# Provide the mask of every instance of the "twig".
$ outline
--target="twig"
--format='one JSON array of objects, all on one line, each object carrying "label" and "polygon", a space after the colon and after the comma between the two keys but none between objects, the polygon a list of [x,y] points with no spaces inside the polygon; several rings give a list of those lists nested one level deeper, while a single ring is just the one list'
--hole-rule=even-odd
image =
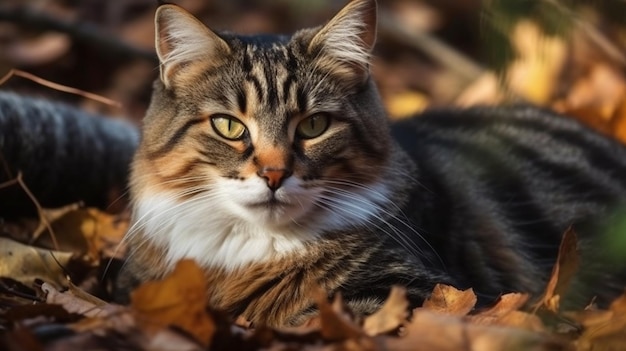
[{"label": "twig", "polygon": [[4,77],[0,78],[0,85],[4,84],[8,80],[13,76],[23,77],[36,83],[53,89],[77,95],[100,102],[107,105],[119,108],[123,106],[118,102],[96,94],[91,93],[78,89],[56,83],[50,81],[26,72],[16,69],[11,69]]},{"label": "twig", "polygon": [[18,183],[17,179],[13,179],[0,183],[0,189],[14,185]]},{"label": "twig", "polygon": [[36,207],[38,214],[40,222],[38,227],[35,231],[31,240],[31,243],[36,241],[46,228],[50,234],[53,245],[55,250],[59,250],[59,245],[53,230],[47,218],[43,209],[36,198],[24,182],[23,180],[21,170],[15,178],[24,191]]},{"label": "twig", "polygon": [[423,53],[428,56],[434,61],[439,63],[447,69],[455,73],[467,82],[472,82],[483,73],[484,69],[479,65],[439,40],[422,31],[410,31],[398,23],[398,20],[393,18],[393,15],[385,11],[381,11],[379,18],[379,29],[381,33],[389,35],[396,39],[401,41],[406,45]]},{"label": "twig", "polygon": [[[8,164],[3,154],[0,149],[0,162],[7,177],[7,179],[12,179],[13,177],[12,173]],[[0,84],[1,86],[1,82]]]},{"label": "twig", "polygon": [[5,6],[0,6],[0,21],[12,22],[25,27],[43,30],[50,30],[65,33],[74,39],[85,43],[104,54],[113,57],[125,59],[132,58],[141,58],[155,62],[157,62],[155,53],[151,50],[146,50],[138,48],[98,29],[98,27],[88,23],[72,21],[66,21],[35,10],[26,5],[21,5],[13,7]]},{"label": "twig", "polygon": [[43,299],[35,295],[30,295],[19,291],[10,286],[4,281],[0,279],[0,291],[4,291],[8,293],[10,293],[18,297],[38,302],[45,302],[45,299]]},{"label": "twig", "polygon": [[626,66],[626,57],[620,48],[619,48],[602,34],[599,30],[592,25],[589,24],[589,22],[582,19],[573,11],[569,8],[558,2],[553,0],[543,0],[545,1],[563,13],[563,15],[572,19],[574,24],[578,26],[581,30],[581,33],[587,36],[592,43],[596,44],[598,48],[611,58],[623,66]]}]

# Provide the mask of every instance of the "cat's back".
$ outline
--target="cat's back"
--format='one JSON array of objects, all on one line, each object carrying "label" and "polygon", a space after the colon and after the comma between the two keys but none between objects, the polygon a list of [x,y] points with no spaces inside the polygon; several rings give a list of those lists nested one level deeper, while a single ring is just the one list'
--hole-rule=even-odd
[{"label": "cat's back", "polygon": [[496,107],[476,107],[462,110],[446,109],[428,111],[413,118],[397,122],[392,125],[392,133],[395,139],[418,163],[421,169],[428,167],[439,168],[457,173],[462,170],[467,172],[465,176],[488,179],[495,175],[501,178],[520,177],[525,180],[539,179],[543,181],[550,179],[562,183],[564,188],[573,189],[605,188],[617,196],[626,195],[626,146],[618,141],[601,134],[568,117],[538,107],[517,105]]},{"label": "cat's back", "polygon": [[461,110],[445,109],[429,111],[419,116],[391,124],[393,137],[416,163],[418,184],[414,189],[406,210],[422,233],[441,255],[449,271],[453,271],[461,283],[488,294],[497,292],[502,288],[537,291],[541,289],[553,264],[561,237],[569,227],[573,227],[588,247],[583,252],[588,258],[584,263],[589,263],[604,255],[606,248],[601,247],[604,233],[626,212],[626,147],[619,142],[595,132],[574,120],[543,109],[529,106],[479,107]]}]

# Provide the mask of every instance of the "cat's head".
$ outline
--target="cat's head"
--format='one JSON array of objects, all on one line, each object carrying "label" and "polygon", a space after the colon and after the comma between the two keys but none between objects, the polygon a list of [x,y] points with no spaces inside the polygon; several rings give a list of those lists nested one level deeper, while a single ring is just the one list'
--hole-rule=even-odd
[{"label": "cat's head", "polygon": [[386,117],[378,94],[369,74],[370,54],[375,41],[376,23],[376,5],[374,0],[353,0],[324,26],[300,31],[291,36],[240,36],[214,32],[176,5],[162,5],[156,13],[156,43],[161,72],[144,124],[142,144],[134,162],[132,188],[135,207],[145,207],[159,199],[171,201],[170,207],[194,202],[198,217],[216,215],[238,218],[253,225],[269,227],[302,226],[311,221],[329,222],[328,226],[355,225],[349,221],[365,222],[385,195],[380,183],[388,163],[390,144]]}]

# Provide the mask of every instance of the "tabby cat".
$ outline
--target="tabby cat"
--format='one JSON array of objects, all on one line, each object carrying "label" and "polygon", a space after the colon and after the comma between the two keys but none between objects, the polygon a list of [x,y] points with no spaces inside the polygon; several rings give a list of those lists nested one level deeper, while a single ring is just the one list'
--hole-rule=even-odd
[{"label": "tabby cat", "polygon": [[[434,111],[390,126],[368,68],[376,34],[376,5],[374,0],[353,0],[323,27],[301,30],[290,36],[246,36],[213,32],[176,5],[163,5],[156,11],[156,47],[161,69],[144,123],[142,140],[132,166],[131,185],[134,219],[126,238],[130,248],[117,291],[122,298],[139,282],[164,276],[182,258],[193,258],[206,270],[211,306],[257,323],[275,326],[300,324],[316,311],[309,292],[319,285],[331,294],[340,292],[350,308],[360,316],[377,310],[393,285],[405,286],[413,306],[419,304],[438,282],[463,288],[472,287],[485,302],[507,291],[540,292],[554,262],[561,235],[573,225],[585,242],[600,235],[598,224],[608,225],[626,198],[626,148],[570,120],[536,108],[522,106]],[[596,291],[606,293],[622,287],[625,275],[618,272],[593,275],[605,284]],[[602,252],[599,243],[587,243],[587,256]],[[586,260],[586,267],[599,262]]]}]

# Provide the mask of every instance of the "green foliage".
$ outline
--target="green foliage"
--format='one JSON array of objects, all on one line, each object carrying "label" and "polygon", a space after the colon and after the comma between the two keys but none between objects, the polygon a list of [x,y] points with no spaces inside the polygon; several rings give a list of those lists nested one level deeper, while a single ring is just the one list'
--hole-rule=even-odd
[{"label": "green foliage", "polygon": [[572,26],[576,5],[574,0],[492,0],[485,3],[481,13],[481,28],[484,39],[486,61],[488,65],[499,72],[503,71],[516,56],[510,40],[513,30],[518,22],[525,19],[533,21],[539,25],[547,35],[567,36]]}]

